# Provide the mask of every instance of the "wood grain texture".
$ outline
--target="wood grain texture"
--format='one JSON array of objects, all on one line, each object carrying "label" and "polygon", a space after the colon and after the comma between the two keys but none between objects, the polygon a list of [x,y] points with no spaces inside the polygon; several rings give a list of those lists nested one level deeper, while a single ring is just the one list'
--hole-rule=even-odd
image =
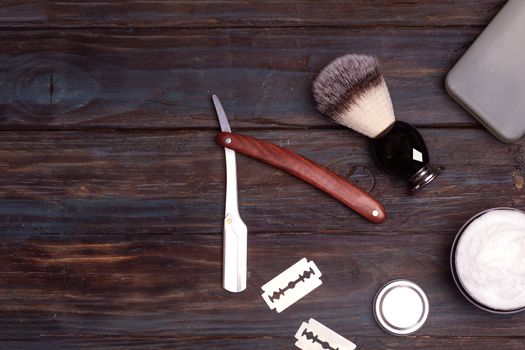
[{"label": "wood grain texture", "polygon": [[444,92],[444,76],[482,29],[469,27],[448,29],[398,29],[332,30],[328,29],[268,30],[231,30],[216,32],[187,30],[137,31],[13,31],[0,32],[1,57],[0,64],[0,128],[6,130],[20,129],[151,128],[216,128],[218,124],[209,99],[214,92],[221,98],[234,130],[241,128],[290,128],[335,127],[315,110],[310,92],[312,81],[323,67],[338,56],[351,52],[374,54],[380,57],[395,109],[397,118],[420,126],[453,125],[480,125]]},{"label": "wood grain texture", "polygon": [[378,26],[452,26],[483,25],[494,16],[505,2],[504,0],[405,1],[391,0],[360,0],[346,1],[342,0],[312,1],[230,1],[226,0],[218,1],[120,1],[108,0],[92,2],[74,1],[51,1],[41,2],[32,0],[16,1],[3,1],[0,6],[1,26],[10,28],[53,27],[66,28],[70,27],[147,28],[171,27],[188,28],[261,27],[302,27],[313,26],[317,27]]},{"label": "wood grain texture", "polygon": [[[0,221],[3,234],[31,233],[95,233],[100,231],[118,233],[221,233],[224,209],[225,171],[223,150],[214,141],[216,133],[211,131],[132,132],[126,133],[102,132],[3,132],[0,141],[0,195],[2,199]],[[376,227],[333,199],[282,171],[241,155],[237,156],[240,212],[251,234],[274,232],[323,232],[327,233],[374,232],[396,235],[401,232],[436,232],[459,229],[463,222],[478,211],[495,206],[521,206],[524,202],[519,180],[522,176],[522,142],[512,145],[501,144],[483,129],[423,129],[422,134],[427,143],[432,162],[446,166],[446,170],[430,185],[415,196],[409,196],[406,183],[381,170],[370,156],[367,139],[349,130],[306,130],[252,131],[250,135],[288,148],[349,179],[368,191],[384,205],[389,215],[387,222]]]},{"label": "wood grain texture", "polygon": [[[266,350],[270,348],[275,349],[288,349],[293,347],[293,336],[277,337],[266,336],[262,338],[244,337],[139,337],[123,337],[82,337],[81,339],[73,337],[44,337],[22,341],[7,341],[3,343],[7,348],[15,350],[24,349],[36,350],[47,349],[55,349],[76,350],[83,347],[88,348],[119,350],[136,349],[146,350],[157,349],[164,349],[168,350],[177,349],[183,350],[200,348],[227,349],[231,350],[238,349]],[[363,336],[351,338],[358,343],[367,345],[358,348],[364,350],[387,349],[425,349],[434,350],[453,349],[476,350],[487,348],[492,349],[522,349],[525,345],[525,340],[519,337],[394,337],[372,337]]]},{"label": "wood grain texture", "polygon": [[[454,287],[448,264],[448,256],[453,234],[422,234],[383,236],[356,234],[327,236],[319,234],[292,235],[278,234],[250,236],[248,256],[249,261],[247,290],[240,294],[227,293],[221,287],[221,235],[129,235],[123,238],[100,231],[100,235],[29,235],[4,239],[0,249],[3,259],[0,273],[3,295],[10,300],[0,306],[0,323],[4,339],[84,335],[88,337],[140,337],[177,338],[188,343],[195,337],[202,344],[220,342],[224,348],[232,349],[264,344],[269,348],[276,344],[285,347],[281,339],[293,342],[293,335],[303,320],[312,317],[356,342],[363,348],[373,348],[379,341],[394,349],[436,342],[434,338],[504,336],[521,338],[525,330],[524,313],[505,317],[488,314],[470,305]],[[375,292],[386,282],[399,276],[417,281],[427,293],[432,311],[424,328],[415,337],[415,343],[401,342],[383,332],[376,323],[370,310]],[[304,256],[313,260],[322,272],[323,285],[279,315],[268,308],[260,295],[261,285]]]},{"label": "wood grain texture", "polygon": [[[490,315],[471,306],[455,288],[449,270],[448,255],[455,233],[468,218],[484,209],[499,206],[524,207],[523,141],[510,145],[500,143],[446,95],[443,84],[447,72],[506,1],[500,0],[400,1],[394,0],[260,1],[5,1],[0,2],[0,236],[0,349],[30,349],[291,349],[300,323],[312,316],[365,349],[524,349],[525,314],[508,316]],[[371,158],[366,138],[331,123],[315,111],[310,94],[311,81],[327,62],[350,51],[379,55],[398,119],[417,125],[426,141],[432,162],[446,166],[445,172],[419,194],[409,197],[406,184],[383,171]],[[355,182],[383,203],[390,216],[384,225],[373,225],[328,196],[282,172],[247,157],[238,156],[240,212],[249,230],[248,289],[237,296],[221,290],[222,226],[224,207],[224,154],[213,140],[219,128],[209,97],[213,92],[220,96],[234,130],[290,149]],[[398,277],[416,280],[430,296],[430,319],[419,334],[400,338],[387,335],[377,327],[370,310],[373,296],[381,284]],[[323,285],[281,314],[269,310],[260,296],[260,286],[304,256],[314,260],[323,273]]]}]

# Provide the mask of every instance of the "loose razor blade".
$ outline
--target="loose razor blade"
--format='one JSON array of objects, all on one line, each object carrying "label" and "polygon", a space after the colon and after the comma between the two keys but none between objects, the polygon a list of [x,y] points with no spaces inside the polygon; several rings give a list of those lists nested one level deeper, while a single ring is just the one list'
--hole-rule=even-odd
[{"label": "loose razor blade", "polygon": [[295,345],[302,350],[354,350],[357,346],[312,318],[310,318],[308,322],[303,322],[295,335],[296,341]]},{"label": "loose razor blade", "polygon": [[263,291],[262,297],[271,309],[275,309],[279,313],[281,312],[322,284],[321,278],[322,274],[313,261],[309,261],[305,258],[303,258],[270,281],[261,287]]}]

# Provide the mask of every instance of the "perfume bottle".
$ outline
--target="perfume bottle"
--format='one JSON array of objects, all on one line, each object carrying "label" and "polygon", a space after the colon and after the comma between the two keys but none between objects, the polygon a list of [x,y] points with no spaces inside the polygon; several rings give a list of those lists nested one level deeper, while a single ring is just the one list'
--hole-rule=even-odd
[{"label": "perfume bottle", "polygon": [[411,191],[416,192],[434,180],[442,171],[443,167],[430,164],[428,152],[426,146],[422,137],[416,128],[405,122],[399,121],[395,121],[390,129],[381,135],[371,140],[373,156],[382,166],[391,172],[407,180]]}]

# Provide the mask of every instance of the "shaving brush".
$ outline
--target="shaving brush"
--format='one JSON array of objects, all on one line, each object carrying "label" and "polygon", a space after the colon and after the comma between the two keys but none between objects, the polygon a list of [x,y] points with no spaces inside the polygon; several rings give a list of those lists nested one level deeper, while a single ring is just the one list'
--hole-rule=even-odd
[{"label": "shaving brush", "polygon": [[343,125],[371,138],[372,153],[375,158],[382,166],[395,174],[408,180],[411,191],[417,191],[433,181],[444,168],[440,166],[434,166],[429,163],[429,155],[423,139],[419,132],[410,124],[400,121],[396,121],[391,99],[377,58],[373,56],[350,54],[336,59],[323,69],[313,83],[313,95],[318,110],[334,122]]}]

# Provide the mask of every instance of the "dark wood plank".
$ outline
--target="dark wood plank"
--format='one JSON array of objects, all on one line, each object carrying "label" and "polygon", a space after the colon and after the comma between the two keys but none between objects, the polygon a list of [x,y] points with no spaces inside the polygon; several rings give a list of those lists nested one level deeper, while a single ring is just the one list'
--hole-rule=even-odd
[{"label": "dark wood plank", "polygon": [[[293,336],[275,337],[270,336],[262,337],[207,337],[193,336],[176,338],[164,337],[142,337],[138,336],[116,337],[84,337],[80,339],[73,337],[42,337],[35,339],[27,339],[15,341],[5,341],[1,343],[11,350],[16,350],[20,349],[29,350],[55,349],[76,350],[80,347],[113,350],[139,349],[143,350],[160,349],[173,350],[200,349],[204,348],[233,350],[238,349],[263,350],[272,349],[293,349],[294,340]],[[359,347],[360,350],[393,349],[425,349],[432,350],[455,349],[469,350],[492,349],[522,350],[525,345],[523,338],[517,337],[422,337],[415,336],[405,337],[373,337],[361,336],[355,338],[356,342],[364,345]]]},{"label": "dark wood plank", "polygon": [[[252,344],[280,345],[282,341],[293,342],[293,335],[303,320],[312,317],[366,348],[381,344],[396,349],[406,348],[415,349],[433,340],[426,337],[465,337],[504,336],[519,337],[518,344],[523,343],[525,313],[505,317],[486,313],[469,304],[454,286],[448,266],[448,256],[453,237],[452,232],[445,234],[434,233],[383,235],[368,234],[340,235],[305,234],[299,237],[287,234],[251,235],[249,241],[248,289],[240,294],[231,294],[221,289],[221,235],[133,235],[121,236],[100,232],[100,235],[30,235],[4,238],[1,245],[0,290],[3,300],[0,309],[0,322],[3,340],[42,337],[130,337],[179,337],[189,345],[194,336],[203,343],[217,341],[225,348],[241,348],[238,339],[245,345]],[[371,307],[375,292],[384,282],[401,277],[416,281],[427,292],[431,311],[427,323],[414,343],[399,341],[383,332],[377,325],[371,313]],[[323,274],[323,285],[280,314],[268,309],[260,295],[260,286],[304,256],[314,260]],[[386,339],[373,339],[368,337],[382,337]]]},{"label": "dark wood plank", "polygon": [[[22,233],[95,233],[100,231],[118,233],[221,233],[224,205],[224,153],[214,142],[215,133],[211,131],[167,131],[163,132],[52,132],[2,132],[0,140],[0,199],[0,228],[3,235]],[[376,165],[369,153],[367,140],[351,131],[341,130],[308,130],[248,131],[249,135],[276,143],[309,158],[358,183],[384,204],[389,216],[385,224],[376,226],[363,219],[340,203],[297,179],[267,165],[243,156],[238,156],[238,164],[241,214],[252,233],[285,232],[375,232],[395,235],[399,232],[435,232],[456,230],[472,215],[486,208],[498,206],[523,206],[523,141],[513,145],[501,144],[483,129],[425,129],[421,131],[426,140],[433,160],[448,168],[433,184],[415,196],[409,196],[405,182],[386,173]]]},{"label": "dark wood plank", "polygon": [[[421,337],[417,336],[403,337],[369,337],[355,337],[354,340],[359,345],[358,349],[362,350],[391,349],[435,350],[452,349],[472,350],[489,349],[513,349],[517,350],[522,349],[525,345],[525,340],[519,337],[478,338],[466,337]],[[173,343],[177,349],[192,349],[209,346],[215,349],[245,349],[247,348],[256,350],[277,349],[292,349],[294,341],[293,337],[287,337],[255,339],[246,338],[226,339],[207,338],[203,339],[180,339]],[[158,348],[159,341],[158,343],[150,342],[144,342],[148,350],[147,344],[150,344],[151,348]],[[112,345],[108,345],[104,342],[98,342],[94,344],[106,344],[109,349],[113,349]],[[134,344],[128,341],[123,344]],[[163,342],[160,342],[161,346],[165,346]],[[113,344],[118,343],[113,340]],[[167,347],[169,343],[165,345]]]},{"label": "dark wood plank", "polygon": [[6,130],[18,129],[97,128],[217,128],[216,117],[210,103],[210,93],[220,93],[234,128],[287,128],[330,127],[334,126],[315,111],[310,93],[311,83],[319,71],[334,58],[349,52],[370,53],[381,58],[398,118],[423,126],[450,125],[479,125],[473,118],[456,104],[445,92],[443,84],[447,72],[482,29],[461,28],[448,29],[297,30],[220,31],[216,33],[192,31],[144,31],[140,33],[124,31],[54,31],[0,32],[3,54],[0,63],[0,128]]},{"label": "dark wood plank", "polygon": [[92,2],[64,1],[51,1],[41,2],[30,0],[23,1],[5,1],[0,5],[1,27],[18,28],[45,27],[79,27],[142,28],[177,27],[191,28],[200,27],[212,28],[231,27],[297,27],[322,26],[444,26],[485,25],[504,4],[505,0],[473,0],[435,1],[359,0],[355,1],[331,0],[319,2],[311,1],[180,1],[141,1],[125,2],[108,0]]},{"label": "dark wood plank", "polygon": [[[443,92],[444,75],[503,4],[504,0],[430,1],[265,1],[157,1],[39,2],[24,0],[0,2],[0,163],[0,231],[2,235],[0,274],[0,349],[197,349],[250,349],[293,348],[295,329],[312,316],[357,343],[361,349],[521,349],[525,346],[523,314],[504,317],[486,314],[467,303],[453,285],[448,265],[449,248],[456,231],[470,215],[493,206],[523,206],[523,142],[505,146],[494,139]],[[403,183],[379,169],[370,157],[365,138],[330,124],[314,111],[309,92],[312,79],[329,60],[348,52],[372,53],[381,58],[398,117],[421,126],[435,162],[446,166],[448,170],[420,195],[408,197]],[[221,235],[224,194],[224,162],[222,150],[212,142],[218,125],[209,100],[210,93],[220,93],[234,129],[288,147],[357,182],[384,203],[391,216],[383,226],[372,225],[322,193],[281,172],[247,158],[238,156],[241,213],[249,228],[249,286],[245,294],[233,295],[221,290]],[[418,335],[400,338],[387,335],[378,328],[370,311],[372,299],[380,284],[397,277],[414,279],[428,292],[432,308],[428,323]],[[303,256],[314,259],[323,272],[324,285],[282,314],[268,310],[260,295],[260,286]]]}]

